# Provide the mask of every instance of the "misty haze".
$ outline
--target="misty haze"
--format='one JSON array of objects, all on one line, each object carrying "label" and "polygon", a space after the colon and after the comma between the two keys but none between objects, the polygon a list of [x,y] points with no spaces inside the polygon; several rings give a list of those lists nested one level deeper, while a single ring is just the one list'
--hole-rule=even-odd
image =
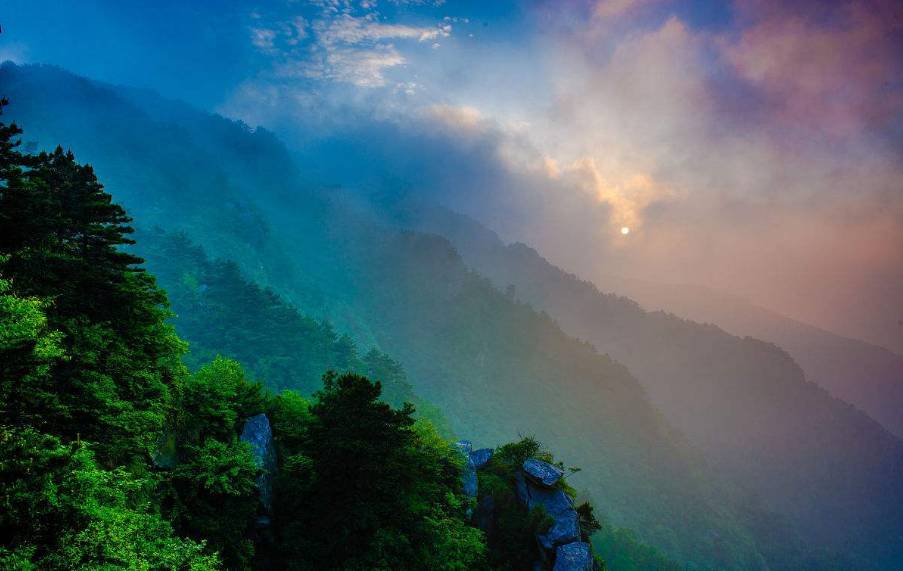
[{"label": "misty haze", "polygon": [[646,570],[891,571],[903,568],[903,8],[895,0],[779,1],[579,0],[285,0],[139,3],[7,0],[0,13],[0,569],[641,571]]}]

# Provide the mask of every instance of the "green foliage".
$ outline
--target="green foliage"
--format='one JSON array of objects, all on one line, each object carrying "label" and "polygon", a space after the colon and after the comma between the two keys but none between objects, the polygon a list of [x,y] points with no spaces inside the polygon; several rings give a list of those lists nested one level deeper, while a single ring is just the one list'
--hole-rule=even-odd
[{"label": "green foliage", "polygon": [[271,400],[270,416],[275,439],[281,449],[287,452],[299,450],[307,436],[307,428],[313,419],[310,409],[310,403],[296,391],[286,390]]},{"label": "green foliage", "polygon": [[61,150],[28,157],[17,152],[13,139],[19,132],[16,127],[0,127],[0,189],[0,269],[3,275],[3,320],[17,327],[4,326],[4,369],[11,372],[0,380],[7,420],[17,423],[28,422],[67,439],[85,438],[94,442],[99,461],[108,465],[143,461],[152,450],[164,425],[171,390],[182,370],[179,359],[183,346],[166,323],[165,296],[148,275],[135,267],[141,260],[119,248],[131,243],[129,219],[98,182],[91,168],[77,164],[72,154]]},{"label": "green foliage", "polygon": [[171,526],[152,511],[145,492],[152,482],[136,479],[124,469],[104,470],[98,467],[89,446],[73,444],[65,445],[56,438],[28,428],[21,429],[4,426],[0,428],[0,446],[4,450],[0,460],[0,567],[16,569],[179,569],[204,571],[218,568],[217,557],[205,551],[203,544],[174,537]]},{"label": "green foliage", "polygon": [[592,534],[602,529],[602,525],[595,515],[593,505],[585,501],[575,507],[579,517],[579,521],[581,532],[581,540],[588,542]]},{"label": "green foliage", "polygon": [[258,501],[255,491],[255,478],[258,472],[258,468],[247,446],[235,440],[229,444],[212,439],[208,439],[199,445],[187,445],[182,448],[181,461],[168,477],[171,486],[174,492],[171,505],[167,512],[178,532],[200,540],[206,540],[210,546],[220,552],[227,566],[234,569],[250,567],[254,552],[253,546],[247,536],[248,529],[257,510]]},{"label": "green foliage", "polygon": [[3,455],[0,466],[3,484],[0,556],[8,566],[49,568],[218,569],[218,557],[201,543],[175,538],[170,523],[160,517],[155,494],[157,482],[148,461],[158,444],[184,374],[180,359],[184,346],[167,323],[166,298],[150,276],[137,267],[141,260],[120,250],[131,242],[128,216],[103,190],[90,167],[79,165],[71,154],[60,150],[31,157],[18,153],[13,138],[21,131],[0,123],[0,304],[0,388]]},{"label": "green foliage", "polygon": [[524,461],[532,457],[551,462],[553,458],[533,437],[526,437],[498,448],[489,462],[478,473],[479,499],[481,503],[491,496],[492,510],[490,529],[488,534],[489,560],[494,569],[514,571],[531,568],[537,558],[536,543],[536,534],[546,531],[551,521],[541,509],[528,510],[517,496],[515,475],[520,471]]},{"label": "green foliage", "polygon": [[[49,411],[58,411],[61,406],[50,382],[50,372],[55,362],[67,359],[61,344],[63,334],[49,329],[45,311],[49,305],[48,301],[33,297],[24,298],[11,293],[10,283],[0,277],[0,380],[0,416],[11,421],[27,422],[32,425],[42,423],[41,416]],[[0,255],[0,266],[6,259]]]},{"label": "green foliage", "polygon": [[241,423],[247,418],[263,411],[265,400],[261,385],[246,380],[243,368],[237,361],[217,356],[213,361],[202,367],[183,384],[181,397],[178,408],[181,422],[179,430],[182,439],[200,443],[209,437],[227,441],[233,440],[241,428]]},{"label": "green foliage", "polygon": [[380,400],[381,384],[353,374],[338,375],[331,373],[324,376],[324,386],[310,406],[297,394],[287,393],[274,400],[273,419],[282,459],[276,487],[274,523],[280,534],[275,552],[286,567],[309,569],[478,569],[483,562],[485,548],[480,532],[464,523],[465,500],[460,494],[460,461],[451,447],[427,421],[415,421],[411,404],[396,410]]},{"label": "green foliage", "polygon": [[249,568],[255,554],[248,532],[259,507],[255,484],[259,470],[247,444],[240,442],[239,435],[244,420],[266,408],[265,397],[259,384],[247,381],[242,367],[234,360],[218,357],[184,382],[176,408],[177,413],[170,429],[174,443],[175,467],[166,474],[167,491],[166,512],[180,533],[206,542],[221,554],[228,568]]}]

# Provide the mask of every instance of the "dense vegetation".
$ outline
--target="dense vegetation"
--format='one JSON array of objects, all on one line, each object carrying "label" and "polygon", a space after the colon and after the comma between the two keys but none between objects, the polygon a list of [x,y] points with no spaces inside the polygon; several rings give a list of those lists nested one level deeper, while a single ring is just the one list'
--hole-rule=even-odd
[{"label": "dense vegetation", "polygon": [[140,234],[142,256],[160,284],[167,292],[172,309],[178,317],[174,322],[177,332],[192,345],[184,361],[194,370],[220,353],[235,358],[254,376],[263,380],[270,390],[294,389],[308,396],[319,388],[323,370],[352,371],[380,381],[383,387],[383,399],[396,406],[411,402],[435,415],[432,420],[439,421],[439,414],[415,395],[400,364],[375,348],[362,353],[348,335],[339,335],[327,321],[313,319],[303,315],[273,291],[248,281],[234,262],[211,261],[200,247],[193,244],[184,233],[167,234],[158,229]]},{"label": "dense vegetation", "polygon": [[[688,568],[749,568],[766,563],[772,569],[824,568],[825,559],[805,560],[815,545],[861,554],[865,559],[840,564],[864,568],[894,555],[871,548],[896,544],[885,539],[895,532],[892,494],[898,446],[856,419],[857,414],[827,401],[805,386],[786,402],[802,408],[767,417],[784,383],[800,388],[799,379],[774,347],[728,337],[713,328],[648,315],[622,299],[597,312],[597,292],[586,293],[580,312],[625,343],[618,347],[573,326],[563,305],[547,306],[524,285],[502,293],[514,279],[497,279],[517,251],[498,256],[496,269],[479,266],[492,283],[467,267],[478,264],[467,249],[434,235],[388,229],[343,189],[311,189],[273,135],[143,93],[113,90],[50,68],[3,66],[0,79],[7,93],[17,94],[12,113],[31,122],[35,149],[64,139],[100,169],[111,190],[148,229],[158,224],[165,233],[145,232],[133,252],[144,257],[172,295],[178,332],[193,345],[185,360],[194,371],[219,353],[237,357],[251,375],[276,390],[295,388],[307,398],[318,386],[319,366],[341,368],[344,347],[355,346],[350,370],[370,376],[365,360],[372,346],[382,361],[391,354],[396,374],[381,373],[388,401],[399,406],[409,391],[391,379],[406,379],[416,393],[441,407],[453,429],[478,442],[503,442],[523,433],[538,433],[555,451],[585,468],[570,480],[584,495],[595,498],[612,539],[606,545],[633,545],[627,534],[613,532],[623,525],[634,529],[638,537]],[[545,308],[571,332],[587,338],[632,369],[645,384],[649,367],[657,367],[656,386],[674,391],[674,402],[693,407],[688,422],[710,422],[710,414],[776,431],[760,440],[759,454],[746,454],[747,429],[676,433],[652,406],[637,380],[621,365],[562,332],[557,322],[523,302]],[[799,526],[787,526],[744,488],[769,482],[769,509],[813,515],[820,529],[846,534],[841,542],[815,537],[810,545],[793,538]],[[694,447],[710,438],[739,437],[723,449],[743,452],[730,460],[707,463]],[[843,443],[829,470],[807,471],[799,480],[774,479],[774,474],[793,474],[797,464],[817,467],[825,449]],[[572,282],[558,273],[524,273],[537,287]],[[327,350],[293,355],[289,341],[296,335]],[[173,246],[183,234],[213,257],[236,265],[200,259],[189,245]],[[701,398],[722,391],[735,403],[725,407]],[[803,420],[806,437],[784,438],[797,420]],[[315,318],[296,320],[283,306]],[[778,455],[772,443],[792,443]],[[563,289],[582,301],[585,292]]]},{"label": "dense vegetation", "polygon": [[[5,66],[0,71],[0,83],[16,98],[10,108],[15,118],[28,119],[36,149],[62,137],[98,168],[115,195],[148,228],[158,225],[168,233],[183,232],[213,257],[234,261],[248,280],[266,286],[307,315],[328,320],[362,347],[375,346],[401,363],[418,395],[440,407],[456,433],[481,443],[506,442],[524,434],[539,434],[556,453],[585,468],[571,479],[575,487],[600,500],[600,513],[615,524],[636,529],[642,538],[682,562],[700,568],[745,567],[758,560],[756,544],[720,484],[707,478],[705,463],[661,419],[627,369],[563,333],[551,319],[499,293],[490,283],[468,269],[447,241],[435,236],[392,231],[368,217],[367,207],[356,208],[341,190],[309,188],[272,135],[149,96],[111,90],[51,68]],[[145,250],[141,241],[134,251],[154,261],[153,272],[166,273],[167,258]],[[181,319],[204,319],[203,310],[187,303],[177,308]],[[54,92],[67,93],[65,98],[49,97]]]},{"label": "dense vegetation", "polygon": [[[180,360],[185,348],[167,322],[166,297],[135,256],[120,247],[131,243],[128,216],[103,190],[91,170],[62,150],[30,156],[16,150],[16,126],[0,124],[0,276],[0,404],[0,439],[4,448],[0,464],[0,568],[110,568],[181,569],[246,568],[260,564],[301,569],[476,569],[483,565],[486,549],[481,532],[465,523],[466,500],[460,491],[460,457],[426,420],[415,421],[410,403],[397,410],[381,401],[381,384],[353,374],[329,374],[311,402],[288,390],[275,397],[246,377],[239,363],[219,356],[190,375]],[[272,418],[281,459],[276,486],[277,507],[267,542],[253,528],[260,508],[256,480],[261,469],[248,446],[238,438],[245,419],[264,411]]]},{"label": "dense vegetation", "polygon": [[[211,262],[181,236],[155,236],[150,247],[183,260],[168,267],[184,287],[177,289],[178,304],[199,305],[215,335],[205,337],[200,324],[187,319],[186,330],[200,339],[193,374],[183,363],[187,347],[168,322],[167,297],[136,256],[122,249],[133,244],[129,217],[102,188],[92,170],[61,149],[32,156],[18,151],[18,127],[0,123],[0,362],[0,567],[7,569],[286,569],[485,570],[530,568],[536,555],[533,536],[549,525],[543,514],[510,504],[504,523],[517,533],[518,541],[487,544],[483,533],[469,522],[474,502],[461,493],[463,456],[426,419],[417,419],[409,401],[395,407],[383,401],[382,384],[356,373],[325,373],[321,387],[308,398],[291,389],[275,394],[247,377],[240,362],[215,355],[209,347],[231,348],[254,368],[277,379],[275,385],[309,386],[313,367],[357,369],[388,378],[396,401],[413,395],[397,362],[374,349],[360,357],[350,339],[338,337],[328,325],[305,318],[271,292],[244,281],[233,264]],[[266,474],[250,446],[239,437],[246,420],[263,412],[271,420],[278,461],[275,472]],[[493,464],[511,468],[530,456],[541,456],[538,445],[531,440],[502,448]],[[259,497],[262,476],[270,480],[275,498],[270,508]],[[583,504],[585,539],[597,528],[590,506]],[[497,486],[501,498],[512,492]]]}]

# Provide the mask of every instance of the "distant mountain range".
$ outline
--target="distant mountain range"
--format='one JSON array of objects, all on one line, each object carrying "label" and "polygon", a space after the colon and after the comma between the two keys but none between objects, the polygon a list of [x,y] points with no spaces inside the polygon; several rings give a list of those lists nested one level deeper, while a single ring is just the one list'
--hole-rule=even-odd
[{"label": "distant mountain range", "polygon": [[[601,512],[616,523],[636,529],[641,538],[693,569],[891,569],[903,556],[903,517],[896,508],[903,499],[903,444],[874,420],[809,381],[788,353],[771,343],[734,336],[717,327],[645,310],[626,298],[606,294],[555,267],[525,245],[505,245],[493,233],[470,220],[433,205],[362,204],[352,190],[310,188],[276,136],[144,92],[101,85],[52,67],[4,65],[0,71],[0,91],[10,99],[9,116],[22,124],[35,149],[61,141],[95,167],[115,198],[126,206],[140,227],[182,232],[213,256],[233,261],[247,279],[270,288],[307,316],[328,319],[362,347],[375,346],[400,362],[414,391],[443,410],[454,430],[488,446],[528,431],[549,444],[564,461],[586,468],[571,483],[593,496]],[[154,272],[167,276],[167,257],[156,254]],[[201,314],[190,321],[211,347]]]},{"label": "distant mountain range", "polygon": [[829,390],[833,395],[858,407],[899,437],[903,437],[903,356],[882,347],[855,339],[844,337],[757,306],[743,299],[699,286],[664,284],[608,276],[597,281],[601,289],[630,297],[649,309],[660,309],[698,322],[713,323],[735,335],[754,337],[774,343],[786,350],[803,369],[807,378]]},{"label": "distant mountain range", "polygon": [[[900,497],[900,441],[870,417],[811,382],[789,354],[776,345],[750,337],[738,338],[715,325],[692,322],[662,311],[646,311],[632,299],[600,292],[596,286],[562,271],[524,244],[505,245],[495,234],[469,218],[439,207],[405,204],[391,216],[404,225],[447,236],[470,266],[490,278],[499,289],[552,315],[566,331],[588,341],[630,369],[668,420],[702,450],[718,473],[760,494],[769,509],[789,515],[810,542],[828,544],[848,542],[858,533],[858,540],[878,550],[894,542],[895,531],[878,540],[875,531],[899,529],[899,514],[884,503],[889,497]],[[864,359],[863,346],[876,352],[891,371],[900,363],[892,353],[774,316],[761,331],[789,341],[815,371],[832,370],[832,380],[849,390],[869,369],[854,372]],[[876,392],[885,387],[888,402],[900,395],[900,384],[887,377],[862,381]],[[844,360],[843,369],[833,364],[824,342],[834,343],[834,360]],[[899,425],[899,409],[877,408]],[[853,517],[860,518],[855,529],[844,523]],[[812,363],[822,355],[828,362]]]}]

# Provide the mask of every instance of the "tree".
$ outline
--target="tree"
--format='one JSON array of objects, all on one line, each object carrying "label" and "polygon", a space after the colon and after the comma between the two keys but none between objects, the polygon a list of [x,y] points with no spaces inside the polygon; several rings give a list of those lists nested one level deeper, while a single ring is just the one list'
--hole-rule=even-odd
[{"label": "tree", "polygon": [[58,148],[53,152],[28,157],[17,151],[19,128],[0,123],[0,269],[6,280],[6,294],[22,300],[45,300],[41,308],[48,329],[58,332],[57,342],[67,359],[47,360],[42,385],[33,383],[34,395],[44,394],[52,386],[53,399],[33,398],[27,391],[9,390],[5,410],[15,422],[37,419],[42,429],[66,440],[86,439],[95,442],[98,461],[107,466],[144,463],[157,444],[170,403],[170,393],[184,371],[179,359],[185,347],[165,321],[168,316],[165,294],[155,286],[153,279],[138,267],[141,260],[121,249],[131,243],[129,219],[98,182],[91,167],[79,165],[72,154]]},{"label": "tree", "polygon": [[[274,522],[281,531],[279,552],[288,559],[286,566],[305,569],[480,569],[485,555],[481,532],[466,525],[464,514],[466,502],[460,493],[460,458],[426,421],[415,421],[410,403],[397,410],[380,400],[381,384],[358,375],[328,373],[308,410],[291,396],[282,402],[276,415],[276,434],[290,436],[280,447],[282,461],[276,494]],[[288,418],[295,427],[308,423],[305,430],[285,430],[279,425]]]},{"label": "tree", "polygon": [[[10,282],[0,277],[0,418],[11,424],[41,426],[46,411],[54,411],[59,414],[60,403],[51,381],[50,371],[56,362],[67,358],[61,345],[62,335],[59,331],[51,330],[47,324],[46,310],[50,304],[48,300],[32,297],[23,298],[12,293]],[[6,260],[0,255],[0,265]]]},{"label": "tree", "polygon": [[204,540],[221,554],[226,565],[231,569],[249,568],[255,552],[248,533],[259,504],[255,482],[259,471],[248,445],[238,439],[245,419],[266,409],[266,401],[261,385],[248,381],[241,366],[234,360],[219,357],[203,367],[183,384],[181,397],[176,401],[176,416],[170,428],[175,444],[175,465],[167,475],[166,511],[178,532],[198,540]]},{"label": "tree", "polygon": [[0,426],[0,446],[4,450],[0,460],[0,568],[41,569],[177,569],[207,571],[219,568],[218,557],[206,551],[203,544],[175,537],[171,526],[151,509],[147,493],[153,482],[136,478],[122,468],[104,470],[96,465],[90,446],[75,443],[63,444],[56,438],[31,429]]},{"label": "tree", "polygon": [[265,407],[265,397],[261,385],[247,380],[242,366],[235,360],[217,356],[213,361],[204,366],[184,382],[182,389],[182,396],[178,403],[180,436],[184,441],[199,442],[212,438],[227,442],[235,439],[240,432],[244,420],[263,411]]}]

